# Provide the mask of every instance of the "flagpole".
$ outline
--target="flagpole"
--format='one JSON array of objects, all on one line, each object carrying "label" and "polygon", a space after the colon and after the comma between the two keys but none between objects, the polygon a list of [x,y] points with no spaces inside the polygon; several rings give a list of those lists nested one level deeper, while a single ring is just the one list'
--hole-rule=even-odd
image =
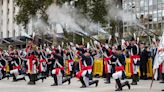
[{"label": "flagpole", "polygon": [[154,80],[154,76],[157,70],[156,68],[152,76],[152,82],[151,80],[150,91],[152,88]]}]

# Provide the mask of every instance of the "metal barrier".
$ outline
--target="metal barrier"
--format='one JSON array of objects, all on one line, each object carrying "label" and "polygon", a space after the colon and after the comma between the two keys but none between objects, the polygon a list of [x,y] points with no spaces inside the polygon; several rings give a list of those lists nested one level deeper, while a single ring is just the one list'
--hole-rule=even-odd
[{"label": "metal barrier", "polygon": [[[130,64],[130,58],[126,58],[126,62],[125,71],[127,77],[131,77]],[[147,77],[152,77],[152,59],[149,59],[147,65]],[[138,71],[139,73],[139,77],[140,75],[140,69]]]},{"label": "metal barrier", "polygon": [[[93,70],[93,74],[94,76],[97,75],[102,76],[103,74],[103,59],[102,58],[98,58],[94,60]],[[131,77],[130,62],[130,58],[126,58],[126,62],[125,71],[127,77]],[[147,77],[152,77],[152,59],[149,59],[147,65]],[[69,75],[70,73],[68,70],[68,66],[67,68],[68,64],[68,63],[67,60],[65,64],[66,66],[66,75]],[[139,77],[140,75],[140,69],[138,71],[139,73]]]},{"label": "metal barrier", "polygon": [[125,73],[127,77],[131,77],[131,76],[130,63],[130,58],[126,58],[126,64],[125,69]]}]

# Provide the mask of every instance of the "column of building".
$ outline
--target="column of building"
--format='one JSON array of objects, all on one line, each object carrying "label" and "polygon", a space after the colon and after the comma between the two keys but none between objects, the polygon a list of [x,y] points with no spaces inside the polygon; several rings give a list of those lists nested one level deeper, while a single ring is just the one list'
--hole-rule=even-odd
[{"label": "column of building", "polygon": [[7,36],[8,31],[7,27],[9,26],[7,26],[8,20],[8,0],[3,0],[2,11],[3,12],[2,15],[2,31],[3,35],[2,33],[3,38],[6,38]]},{"label": "column of building", "polygon": [[13,27],[14,22],[13,24],[14,20],[14,2],[13,1],[15,0],[9,0],[8,7],[9,12],[8,10],[9,14],[8,12],[9,16],[8,14],[8,21],[9,19],[8,24],[8,37],[13,37],[15,35],[13,35],[14,33],[13,30],[14,32]]}]

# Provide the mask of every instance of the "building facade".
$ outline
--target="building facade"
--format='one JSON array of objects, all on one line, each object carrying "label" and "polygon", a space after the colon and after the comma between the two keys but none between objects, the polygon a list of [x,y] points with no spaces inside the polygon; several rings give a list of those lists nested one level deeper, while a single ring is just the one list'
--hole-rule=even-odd
[{"label": "building facade", "polygon": [[[21,32],[22,33],[23,30],[25,33],[25,29],[24,31],[23,26],[17,25],[16,21],[14,20],[16,15],[17,15],[19,11],[19,6],[18,8],[15,4],[15,0],[1,0],[0,3],[0,36],[1,40],[3,38],[8,38],[22,36]],[[30,19],[30,22],[26,31],[27,34],[30,35],[32,34],[32,22]]]},{"label": "building facade", "polygon": [[[136,19],[139,20],[140,24],[144,26],[146,29],[146,30],[144,29],[146,31],[151,31],[151,33],[155,33],[157,35],[161,35],[161,34],[163,31],[163,27],[162,27],[164,24],[164,0],[123,0],[123,7],[124,11],[128,11],[132,13],[133,15],[131,16],[135,15]],[[137,26],[136,25],[132,25],[128,23],[124,22],[124,29],[123,29],[125,34],[123,35],[127,36],[128,34],[126,33],[132,30],[141,30],[141,33],[143,29],[142,28],[137,28],[133,26]]]}]

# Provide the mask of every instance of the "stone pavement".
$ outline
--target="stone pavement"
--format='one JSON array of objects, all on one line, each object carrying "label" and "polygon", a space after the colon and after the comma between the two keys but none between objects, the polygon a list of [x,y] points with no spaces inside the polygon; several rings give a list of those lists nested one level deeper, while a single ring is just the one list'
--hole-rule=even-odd
[{"label": "stone pavement", "polygon": [[[11,77],[8,81],[7,79],[0,80],[0,92],[114,92],[115,88],[115,82],[112,78],[111,84],[104,84],[104,79],[100,78],[99,79],[99,85],[100,86],[96,87],[94,85],[87,88],[79,88],[81,85],[80,81],[79,81],[75,78],[73,78],[71,84],[69,85],[66,83],[61,86],[49,86],[53,83],[53,79],[50,77],[44,81],[44,83],[41,82],[41,80],[36,83],[36,85],[27,85],[28,79],[26,77],[27,81],[23,81],[13,82],[12,81]],[[130,90],[126,87],[124,87],[122,92],[160,92],[162,88],[163,90],[164,88],[164,84],[160,84],[159,81],[154,81],[153,88],[151,90],[149,89],[151,81],[152,80],[140,80],[137,86],[131,86],[131,90]],[[130,79],[126,79],[129,80],[131,83],[131,80]]]}]

